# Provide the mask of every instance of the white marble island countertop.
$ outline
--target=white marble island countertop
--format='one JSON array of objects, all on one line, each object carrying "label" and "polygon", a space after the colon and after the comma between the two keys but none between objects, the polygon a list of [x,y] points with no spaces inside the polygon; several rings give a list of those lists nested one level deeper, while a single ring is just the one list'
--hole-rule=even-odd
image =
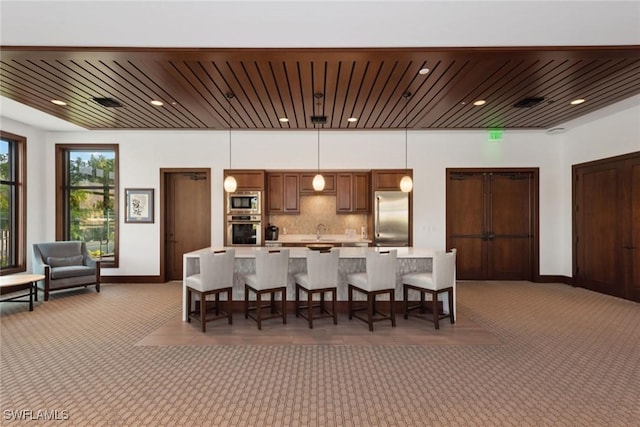
[{"label": "white marble island countertop", "polygon": [[[399,259],[408,258],[406,259],[419,258],[432,258],[435,251],[433,248],[415,247],[340,247],[340,258],[343,259],[355,258],[364,259],[368,251],[384,251],[396,249],[398,251],[397,256]],[[255,251],[258,250],[266,251],[279,249],[271,247],[234,247],[236,258],[255,258]],[[310,249],[303,247],[293,247],[289,248],[284,248],[289,250],[290,258],[294,259],[305,258]],[[197,257],[201,252],[215,250],[225,249],[223,246],[216,248],[206,248],[184,254],[184,258],[190,258]]]}]

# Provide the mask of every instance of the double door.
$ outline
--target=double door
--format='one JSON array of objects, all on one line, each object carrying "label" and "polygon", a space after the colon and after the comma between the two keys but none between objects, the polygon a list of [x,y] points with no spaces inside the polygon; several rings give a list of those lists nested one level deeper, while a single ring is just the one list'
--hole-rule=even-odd
[{"label": "double door", "polygon": [[457,278],[471,280],[533,280],[538,267],[537,246],[537,238],[538,174],[537,169],[448,169],[446,191],[446,248],[457,248]]}]

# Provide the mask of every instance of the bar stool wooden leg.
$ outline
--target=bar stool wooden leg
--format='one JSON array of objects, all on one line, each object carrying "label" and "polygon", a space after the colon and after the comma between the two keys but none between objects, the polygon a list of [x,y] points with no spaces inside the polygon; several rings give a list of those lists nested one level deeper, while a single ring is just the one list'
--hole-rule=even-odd
[{"label": "bar stool wooden leg", "polygon": [[286,288],[281,288],[281,305],[283,321],[283,325],[287,323],[286,318]]},{"label": "bar stool wooden leg", "polygon": [[330,292],[332,292],[332,310],[334,322],[334,325],[337,325],[337,308],[336,310],[337,304],[337,291],[338,290],[334,289]]},{"label": "bar stool wooden leg", "polygon": [[430,292],[432,297],[432,306],[434,319],[435,329],[439,329],[439,317],[437,292]]},{"label": "bar stool wooden leg", "polygon": [[191,307],[191,295],[192,297],[191,291],[188,287],[187,289],[187,295],[185,303],[186,307],[187,318],[187,322],[190,323]]},{"label": "bar stool wooden leg", "polygon": [[313,296],[313,292],[307,290],[307,302],[308,318],[309,328],[313,330],[313,317],[312,312]]},{"label": "bar stool wooden leg", "polygon": [[390,293],[390,298],[389,296],[390,304],[390,312],[392,327],[396,327],[395,314],[395,294],[394,296],[395,291],[392,290]]}]

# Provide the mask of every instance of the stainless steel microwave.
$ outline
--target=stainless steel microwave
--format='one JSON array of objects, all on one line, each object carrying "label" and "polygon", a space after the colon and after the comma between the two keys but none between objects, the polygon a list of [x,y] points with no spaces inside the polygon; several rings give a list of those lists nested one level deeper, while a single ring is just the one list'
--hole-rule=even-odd
[{"label": "stainless steel microwave", "polygon": [[233,193],[227,193],[227,214],[234,214],[257,215],[261,214],[261,191],[238,191]]}]

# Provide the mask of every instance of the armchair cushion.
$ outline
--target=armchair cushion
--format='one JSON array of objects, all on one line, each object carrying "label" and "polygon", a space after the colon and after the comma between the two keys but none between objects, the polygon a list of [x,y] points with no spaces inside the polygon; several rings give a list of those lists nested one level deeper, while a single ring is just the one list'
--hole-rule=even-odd
[{"label": "armchair cushion", "polygon": [[51,279],[55,280],[59,279],[82,276],[95,275],[95,268],[86,266],[78,265],[74,265],[70,266],[65,266],[55,267],[51,269]]},{"label": "armchair cushion", "polygon": [[53,267],[78,266],[82,266],[84,257],[83,255],[76,255],[78,256],[60,257],[47,257],[47,264]]}]

